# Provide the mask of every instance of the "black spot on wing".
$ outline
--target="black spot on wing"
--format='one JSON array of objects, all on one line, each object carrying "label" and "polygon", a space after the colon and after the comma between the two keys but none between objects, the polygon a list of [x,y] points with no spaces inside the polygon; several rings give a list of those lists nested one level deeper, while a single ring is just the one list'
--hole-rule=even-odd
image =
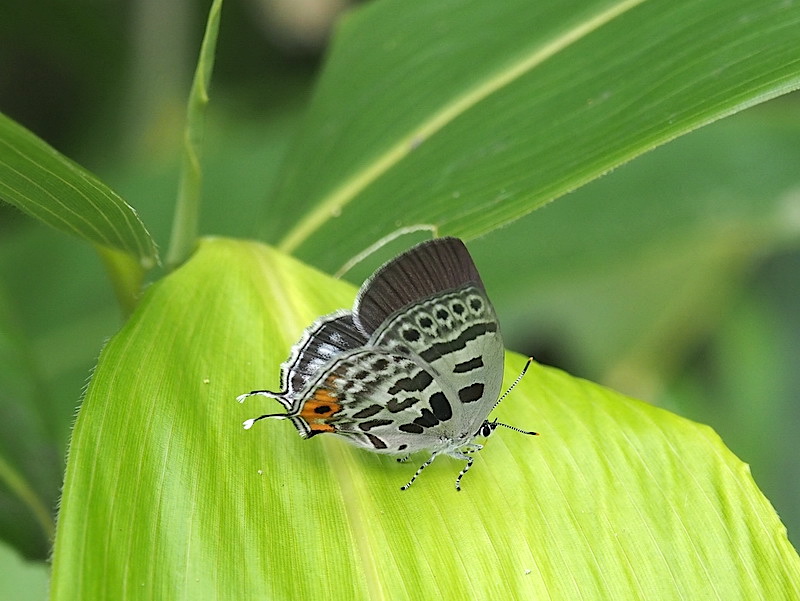
[{"label": "black spot on wing", "polygon": [[381,439],[373,434],[367,432],[365,435],[369,440],[373,447],[377,449],[383,449],[387,448],[386,443]]},{"label": "black spot on wing", "polygon": [[424,431],[423,427],[415,423],[410,423],[406,424],[399,425],[399,430],[408,433],[416,434],[420,434]]},{"label": "black spot on wing", "polygon": [[411,328],[406,330],[402,334],[405,340],[409,342],[415,342],[420,339],[421,335],[419,331],[415,329]]},{"label": "black spot on wing", "polygon": [[402,411],[412,406],[421,400],[417,397],[409,397],[399,402],[397,398],[392,398],[387,404],[387,408],[390,412],[395,413]]},{"label": "black spot on wing", "polygon": [[387,369],[389,365],[389,361],[384,358],[377,358],[372,365],[372,369],[377,372],[381,372]]},{"label": "black spot on wing", "polygon": [[451,341],[435,343],[420,354],[420,357],[427,362],[431,362],[436,359],[456,351],[464,349],[468,343],[488,333],[497,331],[497,324],[493,322],[485,322],[481,323],[477,323],[467,328],[455,339]]},{"label": "black spot on wing", "polygon": [[381,405],[373,404],[355,413],[352,417],[356,419],[362,419],[373,416],[382,410]]},{"label": "black spot on wing", "polygon": [[359,423],[359,428],[363,431],[367,431],[373,428],[385,425],[391,424],[393,420],[385,419],[374,419]]},{"label": "black spot on wing", "polygon": [[420,417],[413,420],[413,424],[414,423],[425,428],[436,426],[439,422],[436,416],[427,408],[422,408]]},{"label": "black spot on wing", "polygon": [[473,370],[478,369],[484,366],[483,362],[482,357],[479,356],[472,359],[456,364],[453,369],[453,373],[466,373]]},{"label": "black spot on wing", "polygon": [[452,418],[452,410],[448,400],[443,392],[437,392],[430,397],[430,405],[434,415],[440,421],[446,421]]},{"label": "black spot on wing", "polygon": [[422,370],[410,378],[400,378],[387,390],[388,394],[395,395],[402,391],[416,392],[424,390],[433,380],[433,377],[426,371]]},{"label": "black spot on wing", "polygon": [[482,383],[476,383],[459,390],[458,395],[462,403],[471,403],[480,400],[483,394],[484,386]]}]

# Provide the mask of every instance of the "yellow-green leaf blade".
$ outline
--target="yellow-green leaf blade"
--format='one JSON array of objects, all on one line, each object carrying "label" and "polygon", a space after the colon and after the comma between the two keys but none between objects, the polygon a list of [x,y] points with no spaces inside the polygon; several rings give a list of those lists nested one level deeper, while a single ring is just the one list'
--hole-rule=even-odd
[{"label": "yellow-green leaf blade", "polygon": [[[778,518],[745,469],[709,429],[550,368],[535,366],[496,413],[502,421],[541,432],[538,439],[503,430],[493,434],[457,493],[452,485],[461,463],[439,458],[406,493],[399,490],[424,456],[405,464],[352,447],[328,434],[304,442],[288,423],[268,420],[245,432],[240,422],[277,406],[257,397],[237,406],[233,397],[247,390],[278,385],[278,366],[301,331],[316,316],[351,304],[355,290],[262,245],[209,239],[185,265],[150,289],[129,322],[104,350],[75,427],[56,538],[52,598],[313,598],[323,591],[326,599],[431,598],[666,599],[789,599],[799,595],[800,563]],[[509,354],[505,377],[514,378],[525,359]]]},{"label": "yellow-green leaf blade", "polygon": [[4,115],[0,114],[0,198],[52,227],[98,244],[118,249],[134,256],[142,267],[149,268],[155,264],[157,255],[154,242],[133,208],[97,178],[61,154],[30,132]]}]

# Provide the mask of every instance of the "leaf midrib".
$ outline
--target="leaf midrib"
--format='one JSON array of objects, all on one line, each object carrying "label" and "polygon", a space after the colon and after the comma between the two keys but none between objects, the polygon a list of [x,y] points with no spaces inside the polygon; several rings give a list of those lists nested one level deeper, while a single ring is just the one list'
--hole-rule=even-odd
[{"label": "leaf midrib", "polygon": [[519,58],[455,97],[370,162],[345,179],[319,202],[317,206],[296,223],[276,246],[285,253],[291,253],[334,215],[340,214],[342,209],[362,191],[398,163],[422,141],[427,139],[486,98],[511,83],[558,53],[632,8],[641,4],[646,0],[623,0],[615,5],[577,24],[544,44],[538,44],[521,54]]}]

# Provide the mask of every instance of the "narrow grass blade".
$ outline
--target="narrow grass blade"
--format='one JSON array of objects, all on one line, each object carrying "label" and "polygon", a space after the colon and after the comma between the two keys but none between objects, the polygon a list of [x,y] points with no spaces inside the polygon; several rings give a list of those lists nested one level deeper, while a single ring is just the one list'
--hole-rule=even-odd
[{"label": "narrow grass blade", "polygon": [[152,268],[157,262],[155,243],[132,207],[93,175],[59,153],[32,133],[0,113],[0,198],[52,227],[94,243],[118,249],[135,257],[143,269]]},{"label": "narrow grass blade", "polygon": [[203,145],[205,112],[208,102],[208,90],[213,69],[222,4],[222,0],[215,0],[211,7],[196,69],[189,97],[183,143],[183,158],[180,185],[173,224],[169,251],[167,255],[167,265],[174,268],[185,260],[194,249],[197,242],[202,183],[202,174],[200,159]]}]

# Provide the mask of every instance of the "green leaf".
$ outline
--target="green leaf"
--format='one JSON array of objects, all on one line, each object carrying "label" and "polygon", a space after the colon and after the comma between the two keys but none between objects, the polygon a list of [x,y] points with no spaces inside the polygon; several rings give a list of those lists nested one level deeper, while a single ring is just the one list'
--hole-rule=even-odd
[{"label": "green leaf", "polygon": [[800,46],[797,41],[800,7],[797,3],[754,0],[599,0],[489,3],[478,0],[410,0],[406,2],[376,2],[352,14],[339,29],[300,137],[288,160],[268,217],[266,239],[332,273],[375,242],[418,229],[473,238],[509,222],[644,152],[700,126],[797,87],[800,81]]},{"label": "green leaf", "polygon": [[222,6],[222,0],[215,0],[210,9],[199,57],[188,101],[186,124],[183,139],[182,173],[172,230],[171,243],[166,262],[171,267],[175,267],[187,259],[197,243],[202,181],[202,172],[200,163],[205,129],[205,114],[208,103],[208,89],[211,81]]},{"label": "green leaf", "polygon": [[[234,397],[249,389],[278,386],[278,366],[303,329],[318,315],[351,304],[355,290],[265,246],[216,238],[204,242],[188,263],[149,289],[130,321],[105,347],[74,429],[56,539],[52,580],[52,599],[159,598],[181,599],[314,598],[324,591],[325,599],[402,598],[692,599],[792,599],[800,595],[800,561],[774,511],[753,483],[748,470],[708,428],[547,367],[534,366],[496,413],[503,421],[542,432],[539,439],[500,431],[489,440],[458,494],[452,485],[461,463],[439,458],[406,493],[399,490],[424,456],[408,464],[352,447],[330,435],[303,442],[288,423],[265,423],[245,432],[240,422],[276,406],[262,399],[236,405]],[[525,358],[509,354],[506,369],[507,382],[519,373]]]},{"label": "green leaf", "polygon": [[0,198],[56,229],[72,234],[91,242],[121,250],[135,257],[145,270],[155,265],[157,258],[155,244],[134,209],[127,204],[114,192],[94,176],[58,152],[33,134],[0,113]]},{"label": "green leaf", "polygon": [[574,192],[566,201],[553,204],[504,228],[501,242],[493,235],[474,242],[473,257],[492,268],[483,280],[493,288],[495,304],[506,311],[506,344],[520,350],[548,340],[563,349],[562,359],[571,371],[649,399],[719,324],[756,267],[768,256],[800,242],[800,198],[797,194],[800,175],[795,165],[800,164],[800,132],[791,100],[743,113],[687,135]]}]

